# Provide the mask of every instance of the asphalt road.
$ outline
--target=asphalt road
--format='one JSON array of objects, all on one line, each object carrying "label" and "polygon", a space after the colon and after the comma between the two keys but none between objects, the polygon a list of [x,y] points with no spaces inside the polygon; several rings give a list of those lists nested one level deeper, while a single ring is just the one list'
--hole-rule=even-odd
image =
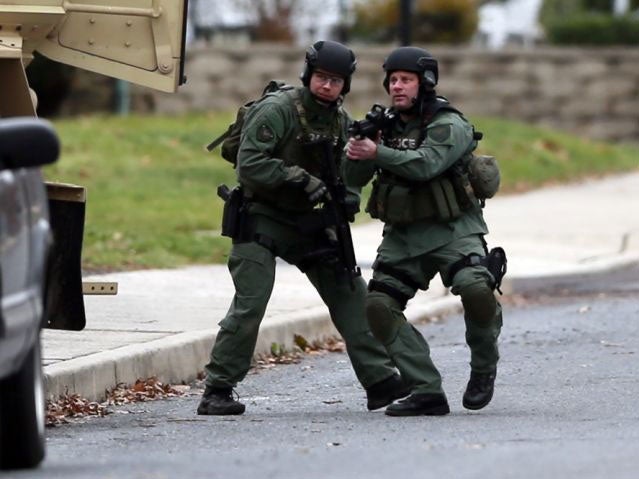
[{"label": "asphalt road", "polygon": [[452,413],[445,417],[394,418],[365,410],[365,399],[343,352],[304,357],[302,362],[252,373],[237,389],[248,411],[242,417],[199,417],[194,414],[200,391],[190,396],[117,408],[112,415],[48,429],[48,457],[38,471],[0,474],[2,478],[195,478],[257,477],[262,478],[420,477],[489,478],[635,479],[639,468],[639,410],[636,399],[639,395],[639,269],[633,269],[559,291],[548,285],[548,291],[533,298],[515,297],[505,299],[505,324],[501,339],[502,355],[494,400],[484,411],[472,412],[462,409],[461,398],[469,371],[461,317],[455,316],[420,327],[431,344],[433,356],[443,375]]}]

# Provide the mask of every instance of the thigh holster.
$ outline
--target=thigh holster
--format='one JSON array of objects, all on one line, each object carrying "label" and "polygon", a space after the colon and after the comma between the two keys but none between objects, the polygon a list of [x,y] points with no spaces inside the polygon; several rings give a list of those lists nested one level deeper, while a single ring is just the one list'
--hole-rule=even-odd
[{"label": "thigh holster", "polygon": [[506,254],[503,248],[499,247],[495,247],[485,256],[481,256],[477,254],[470,254],[455,262],[449,268],[448,275],[450,284],[455,276],[459,271],[467,267],[479,266],[483,266],[490,272],[494,279],[494,283],[491,288],[496,289],[500,294],[503,294],[500,288],[503,278],[507,271],[507,261]]}]

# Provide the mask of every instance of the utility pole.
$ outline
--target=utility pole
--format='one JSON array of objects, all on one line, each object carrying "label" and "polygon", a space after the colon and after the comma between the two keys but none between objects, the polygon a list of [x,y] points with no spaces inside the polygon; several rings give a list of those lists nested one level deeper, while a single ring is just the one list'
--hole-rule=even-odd
[{"label": "utility pole", "polygon": [[121,79],[114,79],[114,108],[116,113],[121,116],[127,116],[130,111],[130,86],[129,82]]},{"label": "utility pole", "polygon": [[400,0],[400,20],[399,29],[400,45],[405,46],[410,45],[412,42],[411,24],[412,4],[412,0]]}]

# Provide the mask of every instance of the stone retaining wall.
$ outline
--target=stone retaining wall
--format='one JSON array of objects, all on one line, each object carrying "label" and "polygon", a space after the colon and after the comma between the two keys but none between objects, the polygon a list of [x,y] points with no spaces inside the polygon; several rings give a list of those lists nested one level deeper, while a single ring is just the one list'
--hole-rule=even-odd
[{"label": "stone retaining wall", "polygon": [[[432,48],[432,52],[440,62],[440,85],[438,90],[469,116],[478,115],[511,118],[562,129],[595,139],[639,141],[639,52],[635,49],[611,49],[547,48],[493,52],[463,48]],[[252,45],[241,49],[194,48],[189,51],[186,68],[188,81],[176,95],[164,94],[137,87],[132,88],[134,111],[166,113],[178,113],[190,110],[234,110],[239,104],[257,96],[267,81],[276,78],[297,84],[303,61],[303,49],[268,45]],[[354,47],[358,57],[358,67],[345,106],[352,112],[364,113],[374,102],[387,103],[387,97],[381,85],[383,60],[392,47]]]}]

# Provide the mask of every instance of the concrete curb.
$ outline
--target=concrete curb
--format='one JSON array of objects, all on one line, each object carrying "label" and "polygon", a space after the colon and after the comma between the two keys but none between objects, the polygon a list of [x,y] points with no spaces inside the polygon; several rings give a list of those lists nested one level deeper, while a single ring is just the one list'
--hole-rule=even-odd
[{"label": "concrete curb", "polygon": [[[68,394],[77,394],[89,400],[103,400],[108,390],[119,384],[133,384],[137,379],[155,376],[161,381],[168,383],[190,382],[195,379],[209,358],[210,349],[216,338],[216,331],[192,331],[173,335],[140,344],[136,344],[49,365],[44,368],[45,388],[49,400]],[[256,355],[270,354],[273,342],[291,350],[294,345],[294,335],[302,335],[308,342],[321,341],[338,335],[325,307],[317,307],[269,319],[262,324],[255,351]],[[406,311],[410,322],[417,322],[449,313],[460,308],[459,299],[453,296],[447,296],[433,301],[427,305],[418,305]]]},{"label": "concrete curb", "polygon": [[203,363],[200,359],[208,356],[210,346],[215,337],[213,332],[196,331],[178,334],[140,344],[135,344],[112,350],[72,359],[44,367],[45,389],[50,400],[65,394],[77,394],[90,400],[102,400],[105,396],[106,391],[121,383],[132,384],[138,379],[156,376],[163,381],[172,382],[188,381],[194,379],[198,369],[193,369],[191,365],[199,363],[199,368]]},{"label": "concrete curb", "polygon": [[[45,387],[49,400],[65,394],[77,394],[90,400],[102,400],[108,390],[119,384],[133,384],[137,379],[155,376],[163,382],[172,383],[188,382],[194,380],[208,360],[209,353],[216,336],[216,331],[204,330],[180,333],[140,344],[136,344],[49,365],[44,368]],[[262,324],[255,353],[257,355],[270,353],[272,344],[277,343],[290,350],[294,345],[294,334],[302,335],[309,342],[325,340],[338,334],[330,319],[326,308],[322,306],[266,319]],[[590,277],[639,264],[639,254],[631,254],[602,261],[594,262],[576,270],[555,275],[546,275],[505,277],[502,287],[505,294],[526,293],[565,286],[581,281],[585,277]],[[420,322],[444,315],[461,311],[461,303],[458,297],[449,294],[425,303],[415,303],[407,308],[406,315],[409,322]]]},{"label": "concrete curb", "polygon": [[[135,344],[45,366],[44,371],[45,390],[48,398],[53,399],[65,394],[77,394],[90,400],[102,400],[108,390],[119,384],[133,384],[137,379],[155,376],[161,381],[169,383],[177,383],[193,381],[208,359],[211,347],[216,337],[216,332],[208,330],[180,333],[140,344]],[[255,353],[257,355],[270,353],[272,343],[280,344],[290,350],[294,344],[294,334],[301,335],[310,342],[323,340],[338,334],[324,308],[311,308],[294,314],[282,315],[264,322],[260,331]]]}]

